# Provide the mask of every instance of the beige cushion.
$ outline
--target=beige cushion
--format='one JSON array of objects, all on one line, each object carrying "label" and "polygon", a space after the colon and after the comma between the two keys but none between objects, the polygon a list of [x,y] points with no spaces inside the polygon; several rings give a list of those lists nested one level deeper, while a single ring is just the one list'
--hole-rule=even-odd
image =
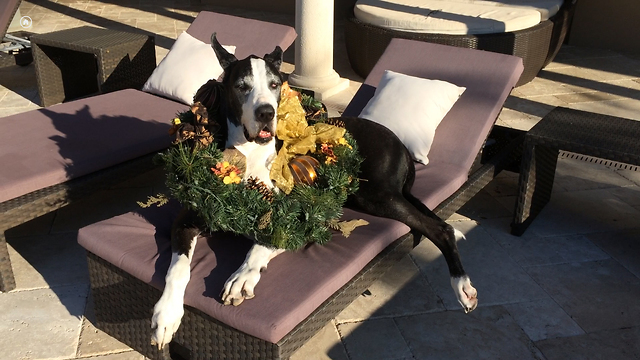
[{"label": "beige cushion", "polygon": [[[497,2],[464,0],[358,0],[354,8],[355,17],[364,22],[392,30],[421,33],[431,33],[455,35],[498,33],[517,31],[532,27],[540,23],[542,16],[540,11],[532,5],[526,5],[534,0],[506,0],[520,5],[514,6],[503,3],[496,7]],[[552,0],[542,0],[546,3]]]},{"label": "beige cushion", "polygon": [[481,3],[494,6],[527,9],[535,10],[539,12],[541,16],[541,21],[546,21],[557,13],[565,0],[498,0],[494,1],[486,0],[448,0],[452,2],[475,3]]},{"label": "beige cushion", "polygon": [[408,149],[413,159],[425,165],[429,163],[428,154],[434,139],[436,128],[465,90],[466,89],[444,81],[419,78],[387,70],[383,75],[374,96],[365,107],[359,116],[378,123],[393,131]]},{"label": "beige cushion", "polygon": [[[183,32],[177,39],[169,52],[157,67],[142,88],[143,91],[166,97],[190,105],[197,90],[210,79],[217,79],[224,72],[210,44],[205,43],[193,37],[188,32]],[[223,46],[227,51],[234,54],[236,46]]]}]

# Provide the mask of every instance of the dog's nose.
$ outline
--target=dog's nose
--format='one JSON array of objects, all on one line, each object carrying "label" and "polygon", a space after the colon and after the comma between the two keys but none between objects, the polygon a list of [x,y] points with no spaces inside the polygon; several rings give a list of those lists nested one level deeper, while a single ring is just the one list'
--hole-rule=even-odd
[{"label": "dog's nose", "polygon": [[258,122],[266,123],[270,121],[274,118],[275,112],[274,108],[270,105],[266,104],[265,105],[261,105],[256,108],[255,111],[255,116]]}]

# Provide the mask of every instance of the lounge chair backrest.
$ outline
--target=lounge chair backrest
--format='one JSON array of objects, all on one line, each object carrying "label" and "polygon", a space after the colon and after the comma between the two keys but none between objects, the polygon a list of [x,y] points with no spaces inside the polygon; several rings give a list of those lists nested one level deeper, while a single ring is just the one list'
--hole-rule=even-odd
[{"label": "lounge chair backrest", "polygon": [[13,18],[19,7],[21,0],[0,0],[0,40],[3,38],[10,25]]},{"label": "lounge chair backrest", "polygon": [[[226,45],[233,45],[237,46],[235,55],[239,60],[253,54],[261,57],[274,50],[273,42],[264,42],[264,36],[254,36],[258,33],[263,34],[270,34],[272,39],[281,39],[278,45],[283,49],[287,49],[294,41],[297,35],[295,31],[292,27],[250,19],[243,19],[243,26],[237,26],[238,18],[233,16],[209,12],[201,12],[187,30],[190,35],[208,44],[210,43],[212,27],[216,29],[217,37],[221,44]],[[241,39],[241,42],[235,39]]]},{"label": "lounge chair backrest", "polygon": [[429,154],[430,163],[436,164],[441,162],[453,164],[469,169],[499,114],[507,97],[519,78],[523,70],[522,60],[516,57],[494,53],[403,39],[393,39],[345,111],[345,115],[357,116],[372,96],[385,69],[423,78],[443,80],[467,88],[436,130],[436,135]]}]

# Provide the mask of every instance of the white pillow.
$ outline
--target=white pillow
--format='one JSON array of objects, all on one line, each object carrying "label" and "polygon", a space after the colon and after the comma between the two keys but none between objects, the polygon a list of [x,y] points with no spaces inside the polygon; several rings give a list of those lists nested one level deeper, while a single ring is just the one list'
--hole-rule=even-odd
[{"label": "white pillow", "polygon": [[429,161],[427,156],[432,144],[436,128],[458,99],[466,89],[444,81],[419,78],[386,70],[373,96],[359,116],[383,125],[393,131],[408,149],[413,159],[426,165]]},{"label": "white pillow", "polygon": [[[198,89],[210,79],[217,79],[224,72],[210,44],[205,44],[184,31],[177,39],[166,56],[157,67],[141,90],[176,100],[189,105],[193,103],[193,98]],[[236,48],[235,46],[222,46],[228,51],[233,54]]]}]

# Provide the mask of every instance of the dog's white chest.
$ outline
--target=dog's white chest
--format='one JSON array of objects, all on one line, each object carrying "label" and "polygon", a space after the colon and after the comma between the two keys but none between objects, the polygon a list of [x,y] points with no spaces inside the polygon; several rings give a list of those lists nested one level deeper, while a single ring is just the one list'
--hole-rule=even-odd
[{"label": "dog's white chest", "polygon": [[257,178],[270,188],[273,188],[273,184],[270,178],[270,174],[271,164],[276,157],[275,138],[267,143],[260,145],[254,142],[247,141],[243,133],[242,127],[238,127],[228,122],[229,132],[229,136],[227,142],[227,147],[234,147],[244,155],[246,159],[246,170],[243,177],[244,182],[251,177]]}]

